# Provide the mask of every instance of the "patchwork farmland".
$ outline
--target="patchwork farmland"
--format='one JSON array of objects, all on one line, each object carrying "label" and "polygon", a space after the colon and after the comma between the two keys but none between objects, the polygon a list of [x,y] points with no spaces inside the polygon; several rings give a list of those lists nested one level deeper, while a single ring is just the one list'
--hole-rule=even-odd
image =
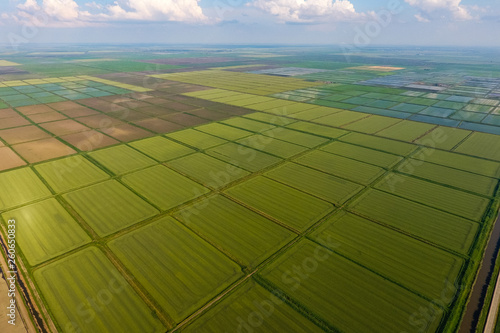
[{"label": "patchwork farmland", "polygon": [[[500,154],[500,76],[492,77],[486,65],[458,64],[454,73],[437,58],[424,65],[376,63],[371,56],[358,63],[340,62],[337,56],[319,62],[315,53],[260,51],[209,52],[205,50],[180,51],[170,54],[125,51],[89,57],[89,53],[9,56],[0,54],[0,205],[3,271],[8,273],[10,222],[15,220],[17,298],[26,310],[26,328],[35,332],[449,332],[482,331],[498,271],[487,248],[498,241]],[[477,289],[480,301],[473,301]]]}]

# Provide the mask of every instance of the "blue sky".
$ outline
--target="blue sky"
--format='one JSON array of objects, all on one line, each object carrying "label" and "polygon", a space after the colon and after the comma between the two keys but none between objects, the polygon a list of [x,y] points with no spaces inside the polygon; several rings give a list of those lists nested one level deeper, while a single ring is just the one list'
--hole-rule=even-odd
[{"label": "blue sky", "polygon": [[500,1],[472,0],[294,0],[85,0],[2,0],[0,4],[0,43],[10,43],[15,40],[25,43],[65,43],[70,42],[103,43],[192,43],[215,44],[219,43],[342,44],[352,47],[368,45],[450,45],[473,46],[500,46]]}]

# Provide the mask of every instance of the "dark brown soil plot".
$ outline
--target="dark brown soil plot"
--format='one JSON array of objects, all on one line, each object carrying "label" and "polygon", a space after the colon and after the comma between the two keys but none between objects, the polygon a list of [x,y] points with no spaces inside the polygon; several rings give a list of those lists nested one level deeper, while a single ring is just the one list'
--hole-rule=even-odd
[{"label": "dark brown soil plot", "polygon": [[156,106],[152,106],[144,107],[135,109],[136,111],[147,114],[151,116],[161,116],[173,113],[175,113],[178,111],[171,110],[167,108],[164,106]]},{"label": "dark brown soil plot", "polygon": [[143,101],[148,102],[148,99],[153,98],[154,98],[154,96],[149,94],[141,93],[137,93],[137,92],[124,96],[128,96],[138,100],[142,100]]},{"label": "dark brown soil plot", "polygon": [[91,131],[82,132],[66,135],[60,138],[69,143],[80,150],[85,151],[90,151],[101,148],[113,145],[120,142],[102,133],[93,130]]},{"label": "dark brown soil plot", "polygon": [[173,110],[181,112],[194,110],[199,108],[199,107],[174,101],[169,101],[169,103],[164,105],[166,107]]},{"label": "dark brown soil plot", "polygon": [[34,163],[51,159],[69,155],[76,153],[76,151],[66,145],[58,140],[54,138],[49,138],[49,139],[34,141],[20,144],[12,146],[15,151],[30,163]]},{"label": "dark brown soil plot", "polygon": [[226,119],[232,117],[232,116],[227,114],[211,110],[205,109],[197,109],[199,110],[189,111],[189,115],[190,114],[203,118],[211,120],[221,120]]},{"label": "dark brown soil plot", "polygon": [[88,99],[86,100],[80,100],[81,103],[87,106],[105,113],[107,112],[123,110],[127,109],[117,104],[101,100],[98,100]]},{"label": "dark brown soil plot", "polygon": [[172,102],[169,100],[157,97],[153,97],[146,100],[146,101],[151,104],[158,105],[166,105]]},{"label": "dark brown soil plot", "polygon": [[0,131],[0,137],[6,142],[11,145],[31,141],[43,139],[52,137],[50,135],[42,130],[35,126],[25,126],[21,127],[3,130]]},{"label": "dark brown soil plot", "polygon": [[186,99],[184,100],[179,99],[178,96],[173,96],[169,99],[196,106],[201,107],[206,107],[215,108],[219,106],[224,104],[216,102],[200,99],[190,97],[186,97]]},{"label": "dark brown soil plot", "polygon": [[26,164],[14,151],[7,147],[1,147],[0,150],[0,171],[6,170],[25,165]]},{"label": "dark brown soil plot", "polygon": [[125,111],[110,112],[106,114],[109,116],[114,117],[121,120],[130,122],[133,121],[145,119],[151,117],[150,115],[132,110],[127,110],[129,111]]},{"label": "dark brown soil plot", "polygon": [[152,104],[143,101],[132,99],[130,101],[117,103],[117,104],[130,109],[134,109],[142,107],[152,106]]},{"label": "dark brown soil plot", "polygon": [[87,131],[91,130],[91,129],[73,120],[69,119],[68,120],[64,120],[47,123],[40,125],[43,128],[57,136],[60,136],[72,133]]},{"label": "dark brown soil plot", "polygon": [[172,114],[160,117],[163,119],[188,127],[204,124],[211,122],[211,120],[201,118],[185,113],[175,113],[177,114]]},{"label": "dark brown soil plot", "polygon": [[56,110],[64,114],[69,117],[74,118],[87,116],[99,114],[99,112],[73,102],[69,101],[70,102],[60,102],[48,104],[47,105]]},{"label": "dark brown soil plot", "polygon": [[135,124],[144,128],[146,128],[157,133],[166,133],[178,130],[184,128],[184,126],[170,122],[167,121],[162,119],[156,118],[148,118],[150,119],[146,119],[134,122],[134,124]]}]

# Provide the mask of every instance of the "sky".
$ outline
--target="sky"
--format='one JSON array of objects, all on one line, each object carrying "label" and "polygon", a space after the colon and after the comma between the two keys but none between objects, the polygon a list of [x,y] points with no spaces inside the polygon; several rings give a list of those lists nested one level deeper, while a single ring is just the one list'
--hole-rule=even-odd
[{"label": "sky", "polygon": [[342,45],[347,48],[382,45],[500,46],[500,0],[288,0],[82,0],[0,0],[0,43],[15,45],[35,43],[85,43],[232,44],[303,44]]}]

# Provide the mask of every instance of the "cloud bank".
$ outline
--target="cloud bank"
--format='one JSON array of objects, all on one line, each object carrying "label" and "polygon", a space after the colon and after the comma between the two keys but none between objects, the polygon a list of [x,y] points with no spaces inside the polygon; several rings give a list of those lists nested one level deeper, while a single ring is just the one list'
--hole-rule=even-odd
[{"label": "cloud bank", "polygon": [[260,0],[255,0],[247,5],[262,9],[260,10],[273,15],[283,22],[301,22],[306,23],[310,22],[333,21],[345,21],[363,18],[366,14],[356,12],[355,8],[351,2],[347,0]]},{"label": "cloud bank", "polygon": [[85,10],[79,6],[75,0],[27,0],[17,6],[18,13],[11,15],[11,19],[18,21],[41,21],[43,16],[44,24],[48,26],[84,26],[97,25],[115,21],[169,21],[195,23],[209,23],[216,20],[211,20],[203,13],[202,8],[198,5],[199,0],[119,0],[110,5],[102,5],[95,2],[86,3],[83,7],[89,10]]},{"label": "cloud bank", "polygon": [[444,17],[448,17],[454,20],[463,21],[475,19],[478,18],[473,14],[474,8],[468,7],[461,4],[461,0],[405,0],[405,2],[421,11],[421,13],[415,15],[416,19],[421,22],[429,22],[432,20]]}]

